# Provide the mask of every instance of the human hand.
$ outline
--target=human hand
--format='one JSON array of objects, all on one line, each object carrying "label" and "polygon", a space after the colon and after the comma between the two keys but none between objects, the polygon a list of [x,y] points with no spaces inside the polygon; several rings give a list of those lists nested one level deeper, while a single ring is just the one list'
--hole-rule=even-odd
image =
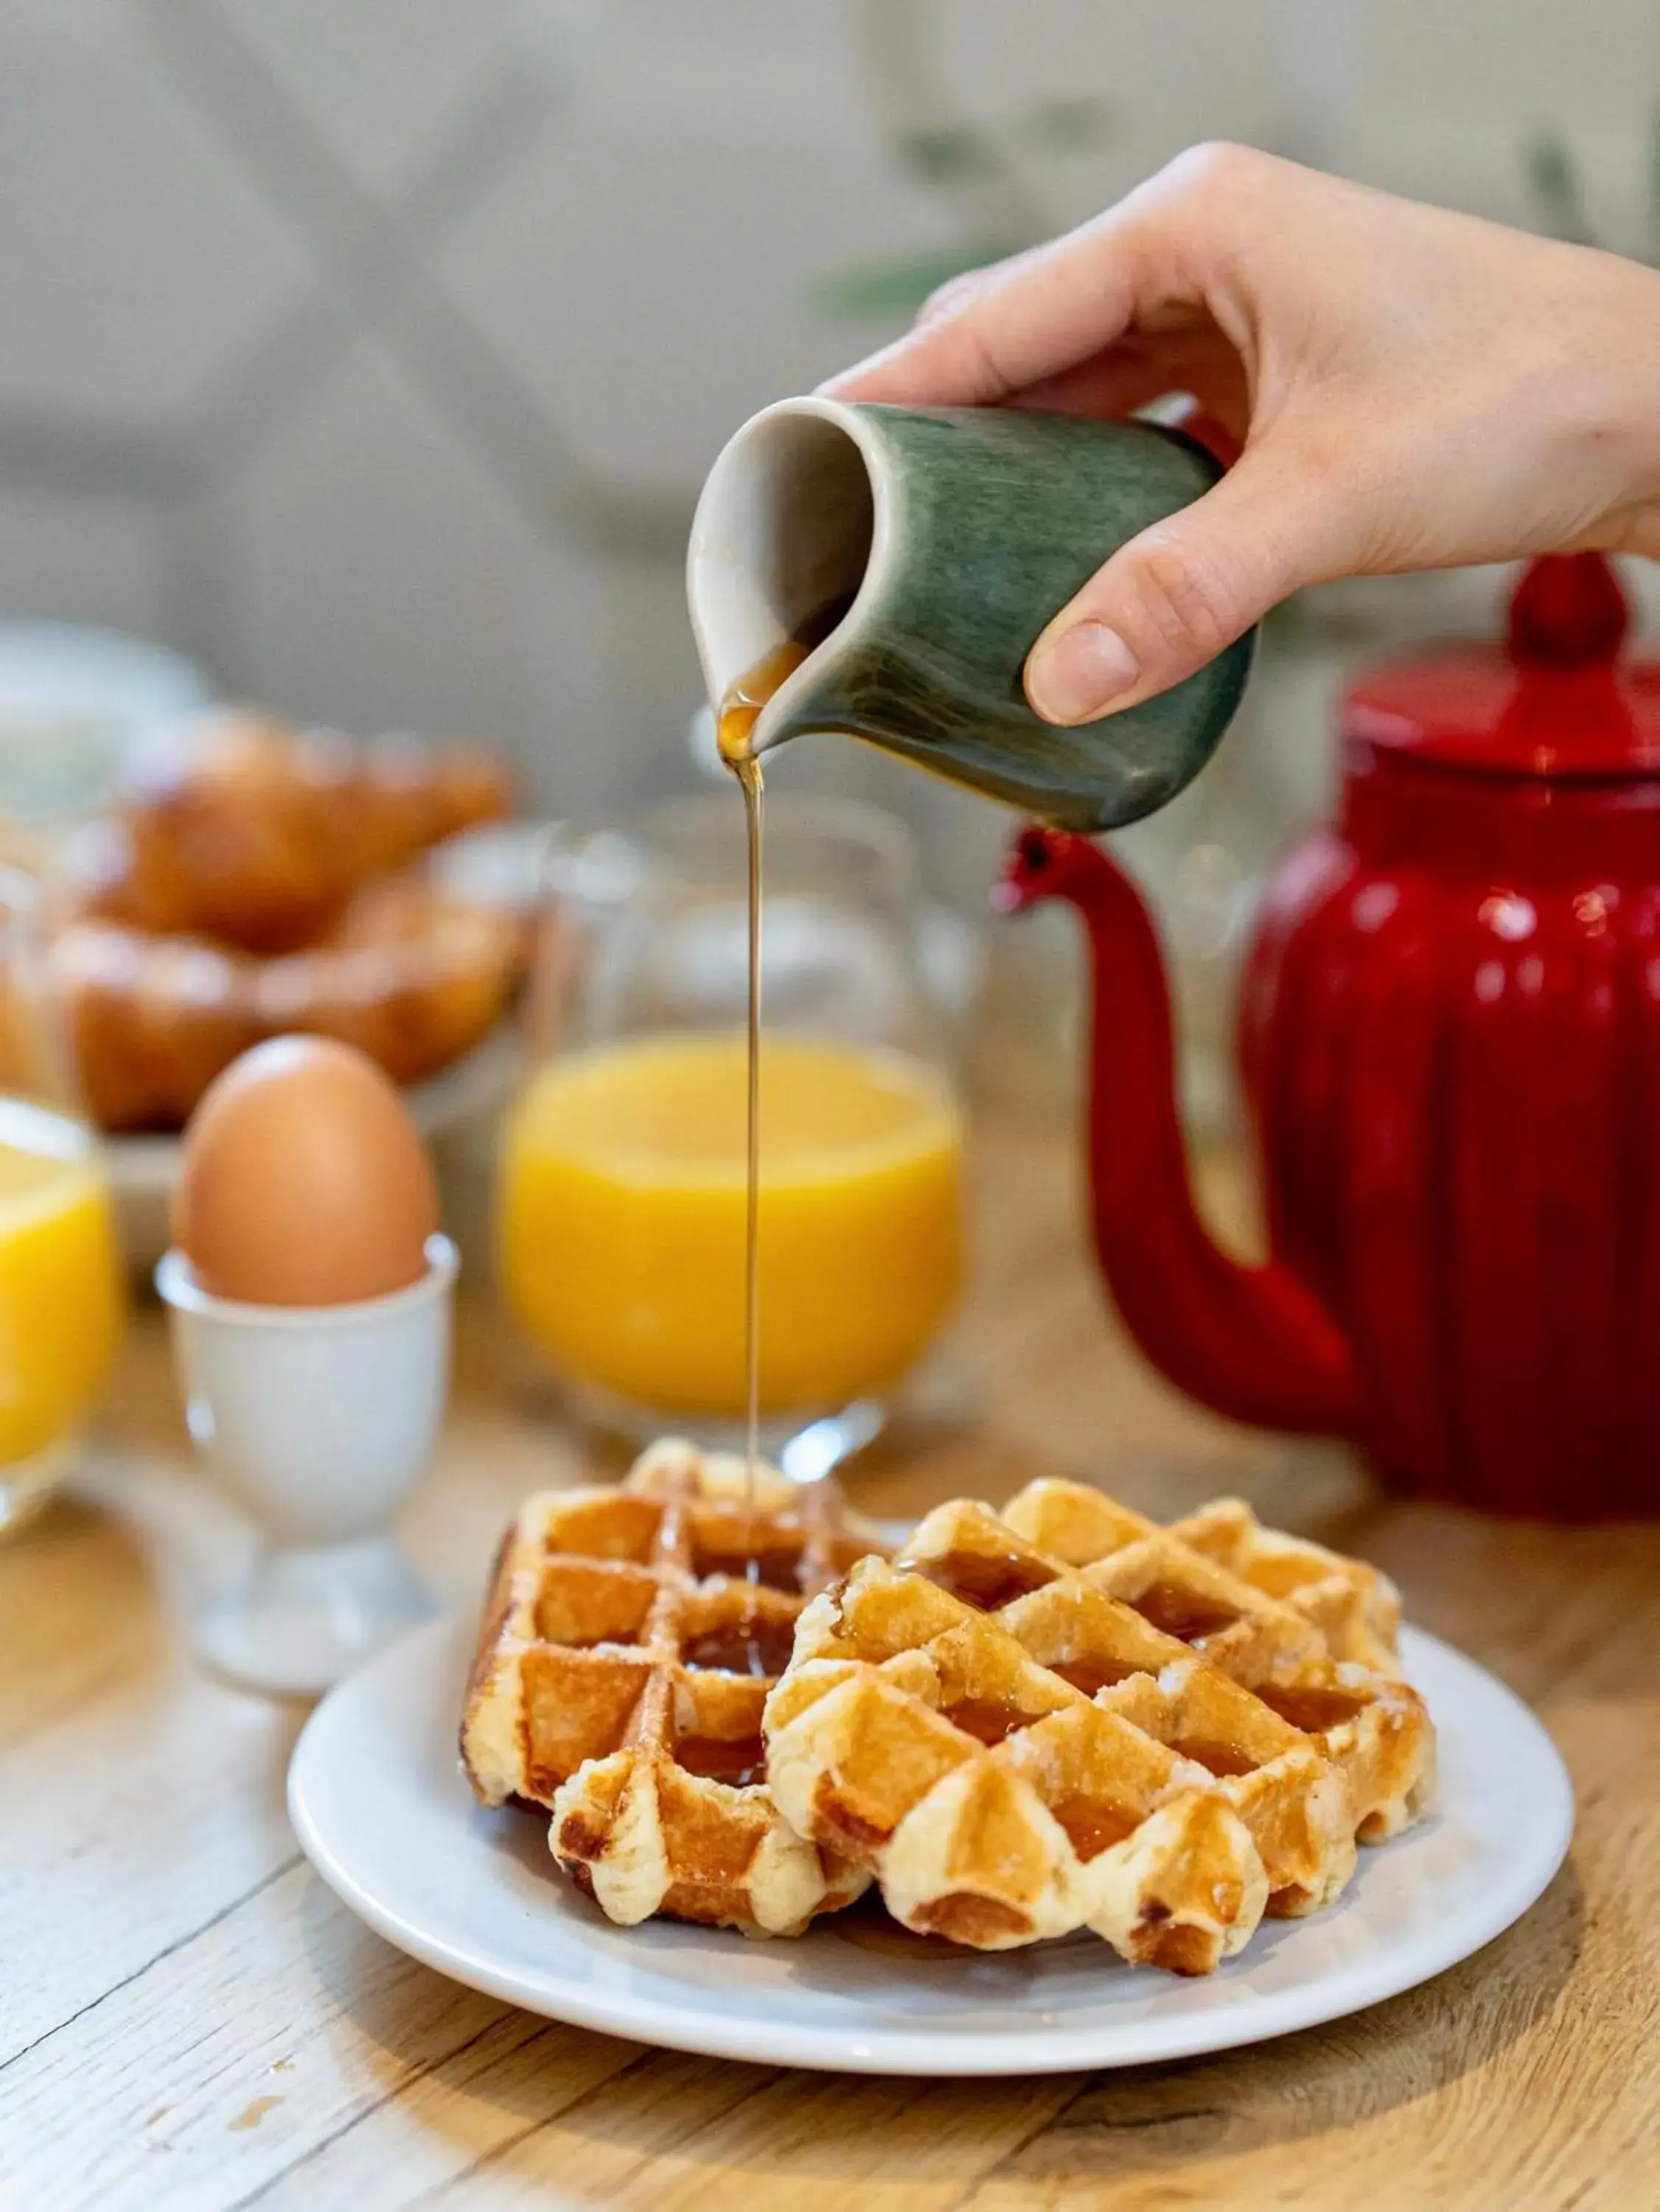
[{"label": "human hand", "polygon": [[1192,673],[1293,590],[1312,582],[1590,549],[1660,556],[1660,275],[1616,257],[1388,196],[1245,148],[1215,144],[1187,152],[1117,205],[1063,238],[954,282],[928,302],[910,334],[822,388],[836,397],[914,404],[1019,404],[1119,416],[1166,393],[1187,392],[1240,442],[1240,458],[1209,494],[1123,546],[1043,630],[1026,664],[1027,694],[1039,714],[1066,725],[1130,706]]}]

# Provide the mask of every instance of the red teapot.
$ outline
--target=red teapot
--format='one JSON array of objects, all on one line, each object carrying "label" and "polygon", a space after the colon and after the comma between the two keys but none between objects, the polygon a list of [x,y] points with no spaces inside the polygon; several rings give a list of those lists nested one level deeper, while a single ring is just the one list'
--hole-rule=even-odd
[{"label": "red teapot", "polygon": [[1058,896],[1078,908],[1088,933],[1094,1000],[1088,1147],[1098,1258],[1122,1317],[1154,1364],[1188,1395],[1236,1420],[1351,1438],[1396,1486],[1498,1511],[1576,1520],[1660,1512],[1660,665],[1620,659],[1627,611],[1615,574],[1597,555],[1536,560],[1515,592],[1505,646],[1458,647],[1368,672],[1345,697],[1341,815],[1290,855],[1268,891],[1242,984],[1241,1070],[1261,1158],[1271,1259],[1249,1267],[1219,1251],[1195,1212],[1176,1114],[1168,988],[1154,928],[1137,891],[1100,847],[1069,833],[1033,828],[1021,834],[1001,886],[1006,909]]}]

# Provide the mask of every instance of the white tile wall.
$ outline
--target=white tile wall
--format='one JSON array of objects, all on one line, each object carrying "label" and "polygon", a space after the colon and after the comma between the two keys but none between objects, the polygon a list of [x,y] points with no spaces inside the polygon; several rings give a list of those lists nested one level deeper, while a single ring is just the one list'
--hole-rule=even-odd
[{"label": "white tile wall", "polygon": [[[112,620],[157,631],[207,659],[227,684],[345,722],[484,730],[520,751],[546,804],[588,809],[690,776],[682,735],[697,684],[682,602],[679,550],[690,494],[713,447],[752,404],[809,380],[886,334],[892,315],[839,321],[825,306],[825,278],[888,260],[924,259],[977,235],[1075,220],[1193,138],[1223,133],[1291,146],[1378,180],[1512,216],[1524,211],[1517,148],[1543,121],[1561,126],[1584,167],[1593,212],[1621,243],[1639,238],[1648,122],[1660,85],[1660,15],[1629,0],[8,0],[0,15],[0,611]],[[897,799],[929,828],[941,876],[972,897],[998,837],[997,816],[847,747],[803,755],[799,779]],[[921,176],[904,147],[966,117],[991,128],[1002,161],[982,177]]]},{"label": "white tile wall", "polygon": [[225,0],[226,15],[356,179],[378,198],[392,199],[439,150],[456,123],[485,94],[498,72],[524,63],[513,0]]},{"label": "white tile wall", "polygon": [[1274,40],[1280,0],[1230,6],[1226,0],[1166,0],[1166,5],[1102,7],[1098,0],[1025,0],[1013,8],[998,0],[957,0],[940,11],[940,50],[949,84],[972,112],[1019,119],[1061,98],[1099,94],[1109,104],[1114,125],[1112,146],[1062,163],[1045,162],[1033,187],[1061,221],[1076,221],[1197,140],[1224,136],[1264,143],[1276,127],[1282,88]]},{"label": "white tile wall", "polygon": [[447,288],[597,475],[621,485],[671,488],[689,499],[725,435],[744,415],[774,395],[809,386],[884,332],[880,326],[834,327],[810,316],[808,290],[817,271],[889,250],[895,240],[948,242],[942,219],[877,158],[845,77],[828,77],[814,105],[768,104],[766,75],[752,55],[743,97],[714,98],[719,76],[705,69],[706,102],[688,84],[643,86],[613,65],[573,94],[542,143],[449,240],[439,263]]},{"label": "white tile wall", "polygon": [[23,483],[0,483],[0,618],[54,619],[65,617],[154,634],[169,628],[168,570],[163,520],[152,502],[89,492],[58,493]]},{"label": "white tile wall", "polygon": [[1547,118],[1592,128],[1627,125],[1652,104],[1660,61],[1660,21],[1652,7],[1588,2],[1566,6],[1555,0],[1404,0],[1359,11],[1358,60],[1364,80],[1363,105],[1380,120],[1425,107],[1462,115],[1473,127],[1527,125]]},{"label": "white tile wall", "polygon": [[59,42],[0,29],[0,410],[165,427],[185,422],[239,349],[305,296],[311,276],[303,254],[163,80],[117,41],[95,48],[67,38]]},{"label": "white tile wall", "polygon": [[230,552],[239,678],[256,695],[285,698],[299,711],[360,726],[422,725],[519,735],[524,728],[519,659],[526,573],[535,549],[513,506],[380,345],[360,341],[245,467],[228,473],[211,492]]}]

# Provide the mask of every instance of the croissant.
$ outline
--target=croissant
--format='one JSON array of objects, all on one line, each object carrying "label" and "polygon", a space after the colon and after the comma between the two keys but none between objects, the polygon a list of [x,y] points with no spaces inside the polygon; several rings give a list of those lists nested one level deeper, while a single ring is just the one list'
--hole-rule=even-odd
[{"label": "croissant", "polygon": [[104,1130],[123,1133],[181,1127],[210,1080],[239,1054],[267,1036],[295,1030],[333,1036],[363,1048],[398,1083],[416,1083],[452,1062],[484,1038],[503,1012],[522,960],[522,927],[509,916],[444,897],[419,878],[390,879],[367,886],[323,940],[306,950],[266,959],[185,936],[158,936],[98,917],[73,921],[54,935],[46,957],[89,1115]]},{"label": "croissant", "polygon": [[395,738],[360,744],[331,732],[302,731],[251,709],[215,709],[157,729],[136,747],[118,811],[79,832],[64,856],[47,960],[88,1112],[107,1131],[177,1129],[215,1075],[248,1046],[286,1030],[324,1034],[359,1045],[402,1084],[428,1077],[470,1050],[500,1018],[524,962],[521,925],[498,912],[445,896],[408,864],[437,840],[507,812],[512,793],[503,769],[486,754]]},{"label": "croissant", "polygon": [[512,793],[501,766],[485,754],[394,738],[360,744],[331,732],[300,731],[271,716],[240,708],[209,710],[151,732],[136,747],[118,814],[82,841],[70,857],[72,893],[82,912],[157,935],[201,937],[248,953],[283,954],[312,943],[338,918],[354,890],[447,836],[506,814]]}]

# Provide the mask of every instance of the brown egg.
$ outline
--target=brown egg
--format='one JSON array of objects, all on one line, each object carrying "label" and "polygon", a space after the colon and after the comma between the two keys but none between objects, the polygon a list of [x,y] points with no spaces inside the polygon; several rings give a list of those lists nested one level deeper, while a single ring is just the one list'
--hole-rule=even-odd
[{"label": "brown egg", "polygon": [[207,1292],[227,1299],[288,1306],[331,1305],[375,1297],[406,1287],[426,1272],[425,1242],[439,1224],[437,1191],[430,1161],[396,1090],[374,1062],[353,1048],[319,1038],[295,1036],[275,1038],[244,1054],[210,1084],[185,1132],[183,1168],[173,1209],[173,1239]]}]

